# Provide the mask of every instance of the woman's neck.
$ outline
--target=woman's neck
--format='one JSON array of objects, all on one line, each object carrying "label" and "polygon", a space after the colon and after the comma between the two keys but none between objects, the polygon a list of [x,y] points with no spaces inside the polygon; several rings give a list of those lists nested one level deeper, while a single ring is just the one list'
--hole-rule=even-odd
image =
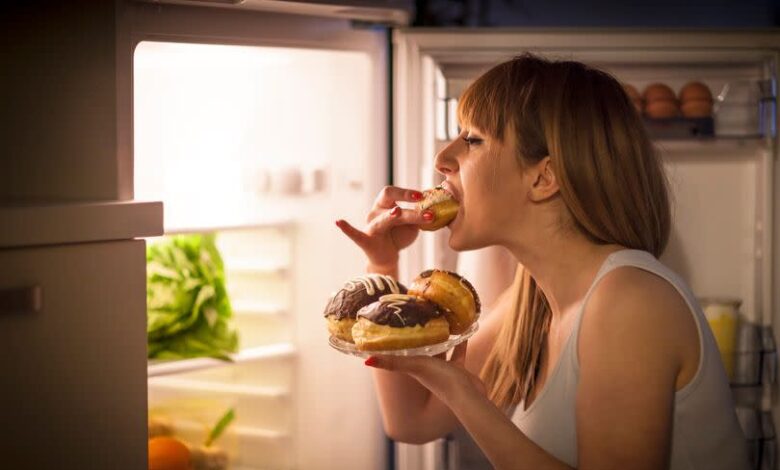
[{"label": "woman's neck", "polygon": [[519,245],[510,249],[519,262],[529,271],[548,300],[554,318],[559,317],[581,302],[586,294],[604,260],[612,253],[624,248],[618,245],[599,245],[588,240],[581,234],[558,232],[554,234],[544,234],[532,243]]}]

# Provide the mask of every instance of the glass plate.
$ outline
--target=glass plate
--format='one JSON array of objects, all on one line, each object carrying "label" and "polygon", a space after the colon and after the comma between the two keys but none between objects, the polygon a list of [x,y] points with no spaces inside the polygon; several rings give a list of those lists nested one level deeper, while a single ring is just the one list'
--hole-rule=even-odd
[{"label": "glass plate", "polygon": [[377,355],[414,356],[434,356],[445,352],[468,339],[478,330],[479,326],[478,322],[475,322],[463,333],[459,335],[451,335],[449,339],[443,342],[414,348],[390,350],[380,350],[364,351],[358,350],[354,344],[350,343],[331,335],[329,339],[329,345],[335,349],[345,354],[366,358],[370,356]]}]

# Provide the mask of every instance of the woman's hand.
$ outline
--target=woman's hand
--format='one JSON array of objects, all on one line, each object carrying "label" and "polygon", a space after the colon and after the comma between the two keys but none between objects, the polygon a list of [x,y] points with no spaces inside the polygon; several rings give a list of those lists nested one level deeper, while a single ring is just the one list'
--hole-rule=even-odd
[{"label": "woman's hand", "polygon": [[411,244],[416,238],[419,232],[419,225],[432,221],[434,216],[432,212],[426,211],[422,214],[415,210],[409,209],[402,209],[397,205],[397,201],[416,202],[422,200],[422,192],[390,186],[386,186],[379,194],[367,218],[367,227],[362,231],[354,227],[344,220],[339,220],[335,223],[345,234],[363,250],[367,257],[370,265],[381,268],[396,267],[398,260],[399,252]]},{"label": "woman's hand", "polygon": [[486,389],[480,378],[468,371],[464,365],[468,340],[455,347],[449,361],[444,358],[445,354],[434,357],[422,356],[396,356],[386,355],[370,356],[364,363],[369,366],[386,370],[408,374],[429,390],[441,401],[451,407],[452,400],[463,395],[463,392],[469,393],[476,392],[482,395],[486,395]]}]

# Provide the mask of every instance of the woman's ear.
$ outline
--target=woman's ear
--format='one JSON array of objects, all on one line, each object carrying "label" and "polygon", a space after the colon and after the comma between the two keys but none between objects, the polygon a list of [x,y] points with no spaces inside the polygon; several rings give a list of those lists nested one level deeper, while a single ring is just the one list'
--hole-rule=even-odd
[{"label": "woman's ear", "polygon": [[556,195],[559,191],[559,185],[551,164],[551,158],[547,155],[530,169],[534,179],[529,192],[530,199],[534,202],[542,202]]}]

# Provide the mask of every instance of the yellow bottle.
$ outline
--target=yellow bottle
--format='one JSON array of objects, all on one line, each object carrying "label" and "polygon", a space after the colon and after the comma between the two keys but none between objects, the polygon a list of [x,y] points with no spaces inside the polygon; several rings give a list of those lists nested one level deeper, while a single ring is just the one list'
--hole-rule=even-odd
[{"label": "yellow bottle", "polygon": [[702,298],[700,302],[716,341],[727,374],[730,380],[733,379],[737,333],[739,325],[739,318],[738,313],[741,303],[741,299],[729,298]]}]

